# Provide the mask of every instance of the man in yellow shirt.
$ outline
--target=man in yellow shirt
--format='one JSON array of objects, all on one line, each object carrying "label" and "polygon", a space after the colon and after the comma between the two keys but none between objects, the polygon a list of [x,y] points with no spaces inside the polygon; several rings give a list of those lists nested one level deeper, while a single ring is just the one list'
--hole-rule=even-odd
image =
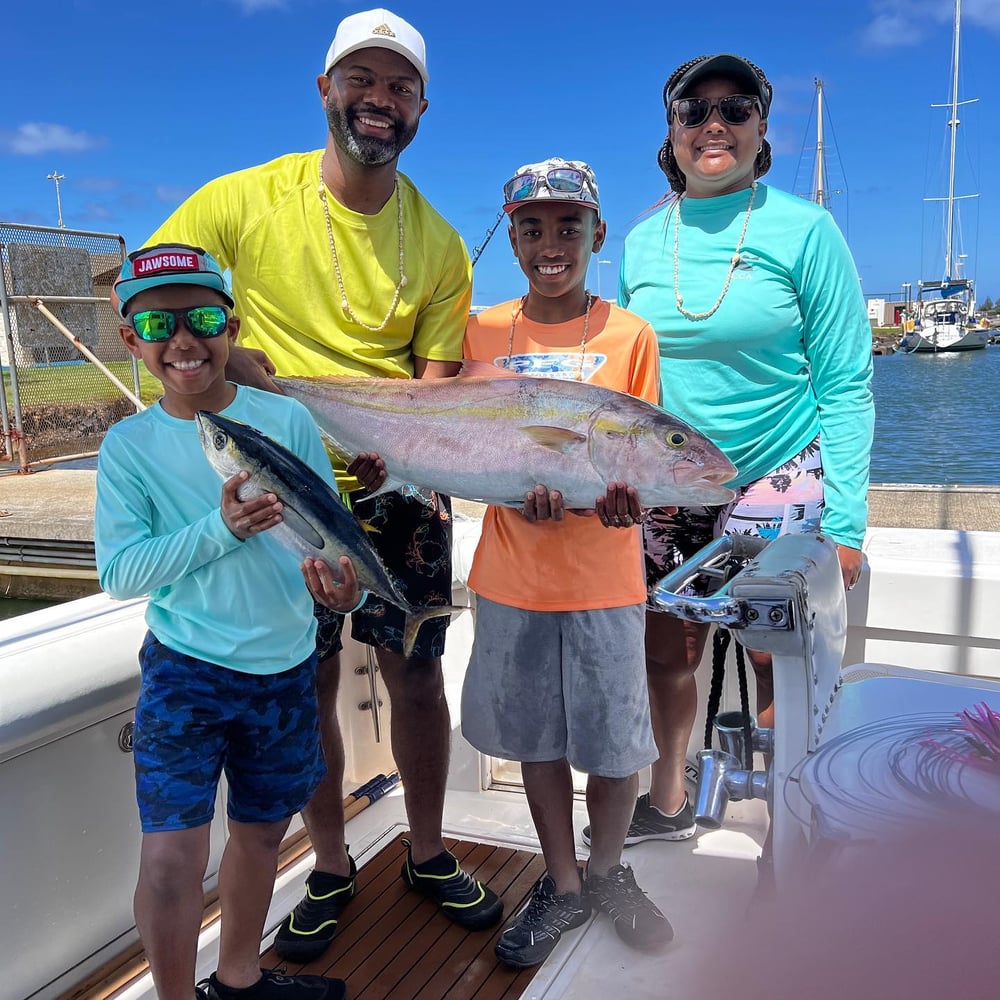
[{"label": "man in yellow shirt", "polygon": [[[180,241],[204,247],[231,273],[244,350],[236,349],[227,373],[238,382],[274,389],[270,376],[357,374],[401,378],[448,377],[458,373],[471,298],[471,265],[461,238],[397,169],[398,156],[414,137],[426,107],[426,52],[423,38],[411,25],[386,9],[375,9],[348,16],[340,23],[317,83],[328,126],[325,149],[290,155],[211,181],[182,204],[149,241]],[[403,782],[412,841],[401,876],[409,885],[433,897],[453,920],[471,929],[492,926],[502,917],[502,903],[490,890],[468,876],[442,844],[441,828],[450,732],[441,668],[446,619],[424,624],[411,657],[402,656],[402,612],[372,596],[352,617],[352,637],[373,646],[393,705],[391,742]],[[304,898],[280,927],[274,944],[281,957],[306,963],[321,954],[333,939],[341,910],[354,894],[356,867],[345,846],[342,794],[344,755],[336,713],[341,617],[319,613],[317,682],[328,776],[302,814],[317,854]],[[358,516],[377,524],[372,539],[413,605],[451,603],[451,501],[439,496],[435,507],[392,493],[355,504]],[[341,491],[358,490],[358,480],[342,467],[335,469]]]}]

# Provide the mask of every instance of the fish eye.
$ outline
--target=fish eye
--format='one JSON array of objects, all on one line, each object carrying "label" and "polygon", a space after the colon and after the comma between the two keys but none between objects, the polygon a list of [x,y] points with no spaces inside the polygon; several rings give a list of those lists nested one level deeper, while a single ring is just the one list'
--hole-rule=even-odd
[{"label": "fish eye", "polygon": [[216,431],[213,437],[213,445],[218,450],[223,450],[226,445],[226,435],[220,431]]},{"label": "fish eye", "polygon": [[677,449],[684,447],[687,443],[688,439],[686,434],[680,431],[674,431],[667,434],[666,439],[666,443],[670,448]]}]

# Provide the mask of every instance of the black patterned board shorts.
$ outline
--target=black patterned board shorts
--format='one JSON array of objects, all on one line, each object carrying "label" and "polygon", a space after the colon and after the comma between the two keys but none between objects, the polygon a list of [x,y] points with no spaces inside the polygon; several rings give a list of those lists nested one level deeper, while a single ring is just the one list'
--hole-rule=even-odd
[{"label": "black patterned board shorts", "polygon": [[[737,490],[735,498],[726,505],[681,507],[672,515],[659,508],[652,509],[643,527],[643,542],[647,589],[651,594],[660,580],[714,539],[724,535],[745,534],[770,539],[786,534],[818,530],[824,506],[824,485],[820,441],[818,435],[808,446],[773,472]],[[696,596],[706,596],[708,582],[703,579],[690,589]]]},{"label": "black patterned board shorts", "polygon": [[[434,504],[429,506],[423,498],[392,492],[352,503],[355,515],[369,526],[368,537],[389,571],[396,579],[404,596],[415,607],[450,604],[452,585],[452,526],[450,497],[434,493]],[[359,642],[402,654],[405,612],[371,593],[362,608],[352,614],[351,637]],[[344,616],[317,603],[317,654],[320,662],[340,651]],[[443,655],[449,618],[445,616],[422,623],[411,657],[416,658],[435,658]]]},{"label": "black patterned board shorts", "polygon": [[295,815],[309,800],[326,773],[320,742],[315,678],[316,656],[278,674],[246,674],[171,649],[148,632],[139,653],[141,684],[136,710],[133,746],[137,799],[143,833],[191,829],[212,821],[220,774],[225,771],[228,787],[228,816],[242,823],[270,823]]}]

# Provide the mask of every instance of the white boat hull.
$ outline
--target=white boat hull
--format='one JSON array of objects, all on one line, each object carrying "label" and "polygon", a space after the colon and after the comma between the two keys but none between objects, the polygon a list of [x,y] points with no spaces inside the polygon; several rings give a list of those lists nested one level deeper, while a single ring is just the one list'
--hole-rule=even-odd
[{"label": "white boat hull", "polygon": [[[0,926],[17,959],[6,972],[3,996],[52,999],[137,938],[130,910],[140,844],[130,756],[118,740],[131,715],[138,684],[136,654],[144,629],[141,601],[118,604],[98,595],[0,624],[0,797],[16,805],[0,815],[0,883],[5,887]],[[874,529],[866,540],[867,570],[846,608],[846,663],[901,663],[954,675],[999,675],[1000,533]],[[763,801],[732,803],[724,827],[681,845],[643,844],[627,852],[640,884],[666,909],[678,934],[669,956],[637,956],[620,943],[603,918],[568,936],[532,982],[530,996],[590,1000],[624,986],[639,1000],[663,995],[663,962],[668,962],[676,995],[698,995],[697,978],[714,947],[713,925],[749,903],[757,877],[756,859],[768,825]],[[445,685],[454,730],[444,828],[450,834],[537,850],[537,839],[523,796],[491,788],[494,762],[483,758],[460,737],[460,691],[472,633],[472,614],[466,611],[453,622],[445,659]],[[339,708],[348,747],[347,781],[355,784],[388,767],[388,698],[384,709],[382,742],[373,741],[371,716],[357,710],[367,691],[363,650],[348,646]],[[352,848],[361,863],[406,823],[402,797],[397,791],[350,821]],[[279,879],[267,925],[269,936],[301,894],[311,855]],[[479,525],[456,531],[456,604],[463,604],[465,576]],[[217,923],[203,933],[198,972],[207,975],[217,958]],[[793,726],[777,731],[777,739],[804,741],[813,713],[803,708]],[[154,995],[148,974],[118,995],[123,1000],[150,1000]],[[211,888],[225,834],[219,809],[206,888]],[[799,820],[788,817],[775,848],[792,851]],[[727,678],[721,709],[738,709],[735,680]],[[581,799],[574,810],[577,831],[586,822]],[[691,748],[702,742],[699,724]],[[702,701],[709,685],[703,669]]]},{"label": "white boat hull", "polygon": [[900,348],[906,353],[935,353],[980,350],[985,348],[989,340],[990,330],[979,327],[965,327],[952,324],[942,324],[933,327],[916,330],[907,334]]}]

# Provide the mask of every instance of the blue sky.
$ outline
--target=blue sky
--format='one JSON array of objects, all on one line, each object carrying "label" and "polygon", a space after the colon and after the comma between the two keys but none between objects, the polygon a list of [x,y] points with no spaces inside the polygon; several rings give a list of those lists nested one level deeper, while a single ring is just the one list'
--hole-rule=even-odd
[{"label": "blue sky", "polygon": [[[500,208],[500,187],[520,164],[553,155],[588,160],[597,172],[610,236],[598,263],[592,264],[590,286],[608,296],[614,292],[623,238],[630,226],[667,188],[654,159],[665,129],[661,86],[676,65],[697,54],[724,51],[741,53],[763,67],[776,89],[769,134],[776,157],[767,181],[795,193],[807,193],[815,138],[815,77],[824,81],[832,185],[845,191],[833,199],[833,212],[851,243],[865,292],[899,296],[902,283],[941,276],[944,256],[940,207],[923,198],[947,193],[947,112],[930,106],[950,100],[953,0],[854,0],[834,6],[783,0],[758,4],[720,0],[706,4],[557,2],[551,3],[397,2],[390,8],[411,21],[427,39],[430,107],[400,165],[473,248],[482,243]],[[314,82],[339,18],[366,5],[315,0],[175,0],[167,4],[105,0],[11,0],[4,8],[0,85],[0,221],[55,225],[57,218],[53,171],[65,175],[60,188],[66,226],[122,234],[130,247],[139,244],[186,195],[213,176],[324,143],[326,125]],[[1000,0],[964,0],[960,96],[981,99],[960,111],[957,194],[981,193],[961,206],[961,247],[981,298],[1000,298],[1000,137],[996,69],[1000,52]],[[475,267],[475,303],[485,305],[521,294],[525,286],[501,227]]]}]

